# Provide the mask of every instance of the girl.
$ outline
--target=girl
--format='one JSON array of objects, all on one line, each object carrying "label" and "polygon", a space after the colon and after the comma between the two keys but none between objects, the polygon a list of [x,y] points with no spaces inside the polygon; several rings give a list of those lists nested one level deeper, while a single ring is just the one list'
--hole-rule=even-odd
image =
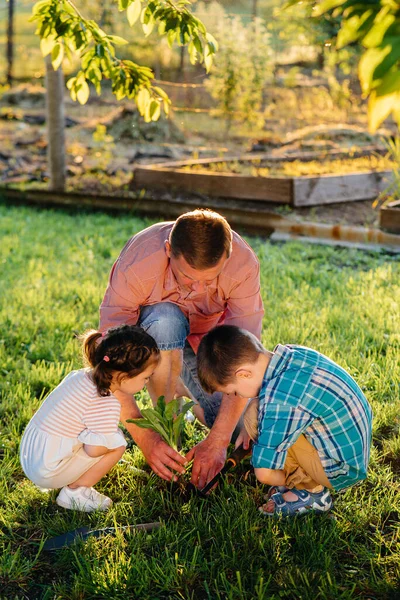
[{"label": "girl", "polygon": [[84,359],[89,368],[72,371],[47,398],[28,424],[21,441],[20,454],[21,465],[27,477],[37,485],[44,488],[62,488],[56,500],[57,504],[65,508],[90,512],[96,510],[107,510],[112,504],[111,499],[92,488],[122,457],[127,443],[122,432],[118,427],[121,413],[121,403],[134,401],[132,396],[144,387],[158,365],[160,354],[155,340],[140,327],[125,325],[113,328],[105,333],[92,330],[82,336]]}]

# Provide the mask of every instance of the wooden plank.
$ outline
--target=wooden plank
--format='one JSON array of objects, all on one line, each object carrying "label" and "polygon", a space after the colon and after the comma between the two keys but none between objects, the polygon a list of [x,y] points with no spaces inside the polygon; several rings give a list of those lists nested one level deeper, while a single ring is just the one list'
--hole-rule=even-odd
[{"label": "wooden plank", "polygon": [[[227,202],[220,199],[210,199],[207,203],[207,207],[215,209],[227,218],[228,222],[239,229],[269,235],[274,231],[278,234],[299,237],[318,239],[323,243],[327,240],[356,243],[375,246],[379,244],[390,249],[400,250],[400,235],[384,232],[377,229],[309,222],[298,222],[269,211],[260,203],[251,203],[235,200]],[[198,198],[189,197],[161,198],[144,197],[139,199],[135,198],[110,196],[93,196],[81,193],[63,193],[41,190],[22,191],[9,188],[0,188],[0,198],[14,202],[48,205],[74,206],[78,208],[85,206],[94,209],[106,209],[129,210],[136,214],[141,213],[173,218],[200,205]]]},{"label": "wooden plank", "polygon": [[400,200],[392,202],[385,206],[380,208],[380,228],[386,231],[393,233],[400,233]]},{"label": "wooden plank", "polygon": [[145,168],[137,167],[134,171],[134,178],[131,184],[133,189],[155,189],[180,191],[211,196],[276,202],[289,205],[292,201],[292,180],[288,178],[260,178],[249,176],[243,176],[235,174],[229,174],[198,172],[192,172],[181,170],[172,170],[165,168]]},{"label": "wooden plank", "polygon": [[382,171],[380,172],[372,172],[348,174],[332,176],[330,175],[323,175],[316,177],[298,177],[293,179],[293,206],[297,207],[336,203],[360,200],[374,199],[389,186],[393,178],[392,171]]},{"label": "wooden plank", "polygon": [[386,154],[388,150],[373,146],[366,146],[357,150],[350,150],[339,149],[322,151],[306,151],[295,153],[285,154],[285,147],[283,146],[278,150],[266,152],[253,153],[249,152],[241,155],[225,155],[217,157],[212,157],[160,162],[162,163],[140,164],[141,168],[157,169],[160,168],[178,169],[182,167],[201,165],[206,166],[211,164],[235,162],[250,162],[258,160],[274,163],[301,161],[307,162],[317,160],[321,160],[339,158],[346,158],[350,159],[379,154]]}]

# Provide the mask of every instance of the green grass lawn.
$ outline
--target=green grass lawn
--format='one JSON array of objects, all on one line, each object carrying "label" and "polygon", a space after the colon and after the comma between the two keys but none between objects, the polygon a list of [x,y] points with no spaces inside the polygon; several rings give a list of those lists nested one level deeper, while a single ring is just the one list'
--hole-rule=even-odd
[{"label": "green grass lawn", "polygon": [[[20,435],[44,397],[72,368],[80,368],[80,352],[73,334],[97,325],[99,305],[113,261],[128,238],[151,222],[131,216],[73,213],[0,205],[0,367],[1,371],[0,438],[0,598],[59,599],[249,599],[395,599],[400,597],[400,417],[400,265],[398,259],[388,255],[302,244],[273,245],[261,238],[249,239],[261,259],[262,291],[266,309],[263,337],[267,349],[278,343],[304,344],[316,348],[349,370],[367,395],[374,409],[374,442],[368,481],[356,488],[336,495],[334,513],[317,518],[311,516],[287,522],[263,519],[257,509],[266,490],[249,474],[249,463],[240,465],[207,502],[194,498],[186,501],[166,483],[136,469],[148,470],[139,451],[131,441],[123,460],[97,487],[116,501],[109,513],[90,515],[65,511],[54,503],[56,492],[43,493],[25,478],[17,461]],[[52,556],[43,552],[40,541],[81,526],[102,527],[160,520],[164,525],[153,534],[131,534],[86,541]],[[203,430],[193,424],[187,433],[192,440],[200,440]]]}]

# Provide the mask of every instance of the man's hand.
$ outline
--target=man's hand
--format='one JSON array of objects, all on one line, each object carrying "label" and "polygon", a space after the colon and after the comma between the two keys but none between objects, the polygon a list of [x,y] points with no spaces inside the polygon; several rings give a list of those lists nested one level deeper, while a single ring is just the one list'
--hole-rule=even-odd
[{"label": "man's hand", "polygon": [[135,439],[138,445],[142,451],[147,462],[155,473],[164,480],[169,481],[177,481],[178,477],[172,472],[174,471],[182,475],[185,471],[184,465],[188,462],[186,458],[182,456],[172,448],[155,432],[147,429],[144,436],[141,436],[141,440]]},{"label": "man's hand", "polygon": [[194,463],[192,469],[191,483],[200,489],[204,488],[209,481],[221,470],[225,463],[227,451],[227,446],[221,443],[217,443],[209,436],[190,450],[186,456],[186,460],[188,461],[194,458]]}]

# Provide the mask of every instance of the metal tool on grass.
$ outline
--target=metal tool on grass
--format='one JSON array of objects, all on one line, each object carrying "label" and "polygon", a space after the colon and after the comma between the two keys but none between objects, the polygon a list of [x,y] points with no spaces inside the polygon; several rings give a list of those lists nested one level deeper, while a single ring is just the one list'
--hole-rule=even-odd
[{"label": "metal tool on grass", "polygon": [[200,490],[190,483],[188,485],[188,490],[193,493],[203,498],[208,498],[207,493],[211,490],[224,474],[232,468],[236,466],[247,456],[251,453],[251,443],[246,450],[242,444],[236,448],[228,458],[224,466],[219,473],[210,480],[205,487]]},{"label": "metal tool on grass", "polygon": [[48,551],[55,551],[70,546],[78,539],[85,540],[89,537],[93,537],[98,538],[110,534],[114,535],[118,532],[131,531],[153,531],[161,526],[161,522],[154,522],[152,523],[148,523],[115,527],[107,527],[102,529],[92,530],[87,527],[82,527],[58,536],[47,540],[43,546],[43,550]]}]

